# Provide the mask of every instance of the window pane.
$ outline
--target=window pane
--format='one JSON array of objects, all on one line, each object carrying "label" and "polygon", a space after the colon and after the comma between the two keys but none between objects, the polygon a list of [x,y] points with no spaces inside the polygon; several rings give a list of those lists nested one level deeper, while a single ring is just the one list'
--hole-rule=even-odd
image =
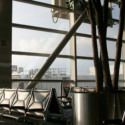
[{"label": "window pane", "polygon": [[125,43],[122,43],[122,48],[121,55],[121,59],[125,60]]},{"label": "window pane", "polygon": [[50,67],[50,68],[54,69],[55,67],[55,72],[57,77],[55,77],[56,80],[58,76],[58,79],[65,79],[66,76],[68,80],[69,78],[70,80],[70,59],[60,58],[56,58],[55,60]]},{"label": "window pane", "polygon": [[[113,77],[114,72],[114,68],[115,62],[114,61],[110,61],[109,64],[110,68],[110,72],[112,79]],[[123,80],[123,63],[121,61],[120,65],[119,74],[119,80]]]},{"label": "window pane", "polygon": [[86,56],[93,57],[93,53],[92,44],[92,39],[91,38],[81,37],[76,37],[77,43],[77,56]]},{"label": "window pane", "polygon": [[112,17],[116,19],[119,19],[120,10],[118,5],[116,4],[112,4],[112,9],[113,7],[112,12]]},{"label": "window pane", "polygon": [[[92,39],[91,38],[81,37],[76,37],[77,43],[77,56],[84,56],[93,57],[93,52],[92,43]],[[107,41],[107,46],[108,54],[109,58],[115,59],[116,51],[116,42],[112,41]],[[100,48],[99,39],[97,39],[98,53],[99,58],[100,56]]]},{"label": "window pane", "polygon": [[93,60],[79,60],[81,59],[77,60],[77,79],[80,80],[95,80],[95,72],[93,70],[94,65]]},{"label": "window pane", "polygon": [[91,25],[87,23],[82,23],[79,27],[76,32],[79,33],[91,34]]},{"label": "window pane", "polygon": [[[55,49],[61,41],[63,39],[64,35],[55,33],[51,33],[39,31],[29,30],[18,28],[12,28],[12,50],[15,51],[28,52],[45,53],[51,54]],[[70,55],[70,46],[69,41],[67,44],[61,52],[60,54],[66,55]]]},{"label": "window pane", "polygon": [[108,41],[107,40],[107,44],[108,54],[109,58],[115,59],[116,51],[116,42]]},{"label": "window pane", "polygon": [[[124,79],[123,70],[123,66],[124,68],[123,64],[125,64],[121,62],[120,64],[119,75],[119,80],[123,80]],[[115,62],[114,61],[110,61],[109,63],[110,67],[110,72],[112,80],[113,79],[114,71],[114,66]],[[119,81],[118,84],[119,87],[123,86],[122,87],[124,86],[124,82]]]},{"label": "window pane", "polygon": [[[85,92],[86,90],[93,91],[94,91],[96,86],[96,83],[94,82],[79,82],[77,83],[78,87],[82,87],[85,88]],[[91,86],[91,90],[90,88]],[[89,89],[88,90],[88,88],[89,88]]]},{"label": "window pane", "polygon": [[24,74],[28,74],[29,72],[28,71],[32,69],[39,69],[41,66],[42,68],[42,66],[45,62],[47,59],[47,57],[43,57],[29,56],[24,56],[16,55],[12,55],[12,65],[16,65],[18,67],[22,67],[23,68],[23,72]]},{"label": "window pane", "polygon": [[[116,51],[116,42],[112,41],[108,41],[107,39],[107,45],[108,57],[112,59],[115,59]],[[98,54],[100,58],[100,47],[99,40],[97,40],[98,42],[97,41],[98,47]]]},{"label": "window pane", "polygon": [[107,37],[116,38],[117,40],[118,30],[119,25],[116,23],[116,24],[112,26],[114,27],[108,27],[107,30]]},{"label": "window pane", "polygon": [[[69,29],[69,20],[60,18],[58,19],[57,23],[54,23],[52,17],[52,13],[50,8],[43,7],[29,4],[18,2],[13,1],[13,21],[11,22],[15,23],[28,25],[40,27],[51,28],[53,29],[64,30],[68,31]],[[56,16],[54,20],[56,21],[57,17]]]}]

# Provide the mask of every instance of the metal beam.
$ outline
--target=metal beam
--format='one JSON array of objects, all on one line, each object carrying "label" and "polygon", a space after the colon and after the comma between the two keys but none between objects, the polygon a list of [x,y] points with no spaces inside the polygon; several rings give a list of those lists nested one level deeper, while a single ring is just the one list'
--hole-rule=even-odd
[{"label": "metal beam", "polygon": [[[73,57],[74,58],[70,59],[70,77],[73,81],[73,83],[70,83],[70,86],[77,86],[77,57],[76,59],[77,54],[75,53],[77,53],[76,44],[76,31],[72,36],[70,40],[70,53]],[[69,13],[69,25],[71,29],[74,24],[76,20],[75,11],[73,12],[75,13]],[[75,5],[73,3],[73,9],[75,9]]]},{"label": "metal beam", "polygon": [[[15,55],[19,55],[32,56],[36,56],[45,57],[49,57],[50,55],[51,54],[42,53],[38,53],[26,52],[12,51],[12,54]],[[74,57],[73,56],[67,55],[59,55],[56,57],[61,58],[66,58],[70,59]]]},{"label": "metal beam", "polygon": [[66,34],[68,32],[66,31],[65,31],[53,29],[40,27],[32,26],[20,24],[16,24],[14,23],[13,22],[12,27],[19,28],[27,29],[32,30],[41,31],[55,33]]},{"label": "metal beam", "polygon": [[[63,39],[54,51],[47,60],[38,72],[34,77],[33,80],[40,79],[41,79],[44,74],[56,58],[67,43],[70,39],[72,36],[76,31],[86,17],[87,15],[87,11],[85,10],[80,16],[77,20],[74,25],[70,30],[65,36]],[[25,88],[29,89],[35,87],[35,84],[36,86],[37,82],[29,82],[28,86]]]},{"label": "metal beam", "polygon": [[[78,33],[76,33],[76,36],[83,37],[92,38],[92,36],[88,34]],[[116,42],[118,40],[116,38],[112,38],[106,37],[106,40]],[[123,43],[125,43],[125,40],[122,40]],[[100,39],[98,38],[100,37],[96,36],[97,39]]]},{"label": "metal beam", "polygon": [[[125,60],[125,44],[122,44],[122,59]],[[125,80],[125,67],[125,63],[123,63],[123,80]],[[123,36],[122,40],[125,40],[125,19],[124,20],[124,25]],[[124,13],[124,18],[125,18],[125,14]],[[125,81],[124,82],[124,87],[125,85]]]}]

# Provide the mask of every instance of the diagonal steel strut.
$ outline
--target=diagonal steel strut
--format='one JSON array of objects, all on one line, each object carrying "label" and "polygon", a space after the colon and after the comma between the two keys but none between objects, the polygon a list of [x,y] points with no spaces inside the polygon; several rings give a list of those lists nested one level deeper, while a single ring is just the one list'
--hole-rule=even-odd
[{"label": "diagonal steel strut", "polygon": [[[53,52],[48,58],[44,64],[37,73],[34,77],[33,80],[36,80],[41,79],[41,78],[53,62],[59,54],[70,39],[72,36],[76,31],[86,17],[87,15],[87,13],[86,8],[84,11],[76,21],[74,25],[73,26],[65,36]],[[34,85],[36,85],[38,81],[33,81],[29,82],[29,83],[26,88],[26,89],[30,89],[34,87],[36,86]]]}]

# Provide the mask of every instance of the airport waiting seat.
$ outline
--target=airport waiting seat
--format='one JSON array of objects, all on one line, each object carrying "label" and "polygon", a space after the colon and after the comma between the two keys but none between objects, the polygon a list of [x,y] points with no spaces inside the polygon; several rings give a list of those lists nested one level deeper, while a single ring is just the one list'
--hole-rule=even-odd
[{"label": "airport waiting seat", "polygon": [[106,124],[113,125],[111,124],[116,125],[125,125],[125,111],[124,111],[122,119],[113,119],[105,120],[101,123]]},{"label": "airport waiting seat", "polygon": [[20,114],[18,115],[22,114],[25,115],[26,111],[26,107],[28,103],[28,101],[30,101],[31,94],[33,90],[31,89],[25,89],[27,90],[23,89],[18,89],[16,92],[15,96],[12,103],[11,102],[10,109],[10,113],[13,114],[17,114],[15,115]]},{"label": "airport waiting seat", "polygon": [[5,122],[17,124],[22,125],[34,124],[35,125],[41,125],[46,122],[50,122],[57,123],[64,125],[67,125],[71,123],[72,119],[72,110],[64,110],[60,104],[56,94],[56,90],[54,88],[50,90],[41,90],[19,89],[13,90],[15,89],[5,89],[2,91],[0,107],[4,108],[3,109],[8,111],[9,108],[9,113],[3,112],[1,115],[0,120]]},{"label": "airport waiting seat", "polygon": [[15,89],[3,89],[1,93],[0,102],[0,109],[3,114],[5,112],[9,114],[10,112],[10,106],[13,100],[13,98],[15,95],[17,90]]},{"label": "airport waiting seat", "polygon": [[1,114],[1,120],[4,121],[13,123],[18,124],[31,124],[40,125],[46,122],[47,118],[48,108],[50,104],[52,96],[52,90],[23,90],[19,89],[21,90],[17,90],[15,96],[13,97],[13,101],[9,107],[10,109],[10,114],[6,114],[6,113]]}]

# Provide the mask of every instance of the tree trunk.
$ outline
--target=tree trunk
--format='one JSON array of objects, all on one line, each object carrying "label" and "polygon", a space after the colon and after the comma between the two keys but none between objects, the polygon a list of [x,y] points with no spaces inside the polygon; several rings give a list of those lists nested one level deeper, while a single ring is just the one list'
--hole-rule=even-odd
[{"label": "tree trunk", "polygon": [[[106,35],[105,37],[106,33],[106,29],[104,29],[108,27],[106,25],[108,24],[104,21],[108,21],[106,19],[105,15],[106,17],[106,14],[104,13],[108,13],[108,9],[104,11],[102,11],[102,7],[100,1],[98,0],[94,0],[92,1],[96,12],[97,25],[98,29],[99,40],[101,53],[102,65],[103,71],[103,75],[105,84],[109,91],[112,91],[113,89],[111,79],[109,67],[108,56],[107,48],[106,39]],[[107,4],[105,4],[104,3],[104,8],[106,8],[105,6],[107,6]],[[104,15],[105,18],[103,18],[103,16],[104,14],[105,16]]]},{"label": "tree trunk", "polygon": [[88,15],[91,23],[91,27],[92,39],[93,53],[94,63],[95,69],[96,83],[96,90],[97,92],[101,90],[100,87],[100,83],[101,85],[100,80],[100,71],[99,67],[100,69],[99,65],[98,50],[97,44],[96,33],[96,26],[95,19],[93,13],[93,9],[91,0],[88,0],[88,8],[89,6],[88,11]]},{"label": "tree trunk", "polygon": [[101,92],[103,89],[103,73],[102,64],[101,55],[101,51],[100,53],[99,66],[100,73],[99,71],[100,75],[100,82],[99,87]]},{"label": "tree trunk", "polygon": [[125,0],[121,0],[120,12],[119,25],[118,35],[117,38],[116,49],[115,64],[114,68],[113,81],[113,86],[114,90],[118,90],[118,84],[119,74],[120,62],[121,54],[122,42],[123,32],[124,22],[125,8]]}]

